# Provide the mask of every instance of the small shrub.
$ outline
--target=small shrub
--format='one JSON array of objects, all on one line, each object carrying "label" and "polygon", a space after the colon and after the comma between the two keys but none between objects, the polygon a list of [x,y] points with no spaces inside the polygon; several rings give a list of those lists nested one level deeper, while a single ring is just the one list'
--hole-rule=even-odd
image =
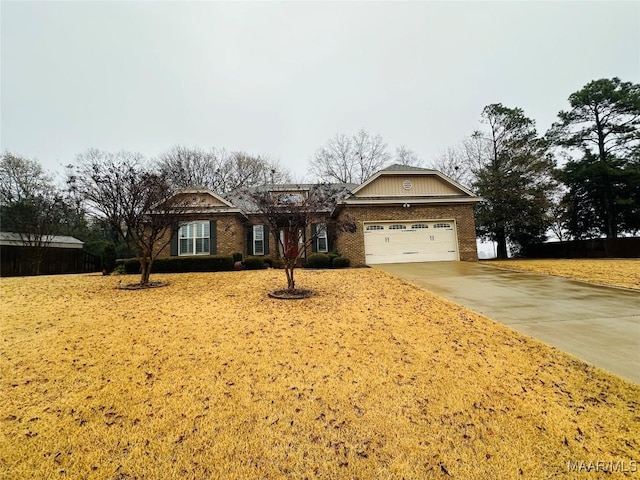
[{"label": "small shrub", "polygon": [[124,260],[124,269],[126,274],[139,274],[141,271],[140,263],[138,259],[132,258],[134,259],[128,259]]},{"label": "small shrub", "polygon": [[102,254],[102,264],[103,268],[107,273],[111,273],[115,269],[116,265],[116,251],[114,243],[109,243],[104,246]]},{"label": "small shrub", "polygon": [[334,259],[340,256],[340,255],[334,252],[332,252],[327,254],[329,257],[331,262],[333,262]]},{"label": "small shrub", "polygon": [[350,261],[348,258],[342,257],[334,257],[332,261],[332,267],[335,268],[348,268],[350,265]]},{"label": "small shrub", "polygon": [[237,253],[233,253],[232,256],[234,263],[237,262],[241,262],[243,259],[243,254],[239,252],[235,252]]},{"label": "small shrub", "polygon": [[309,256],[306,260],[306,268],[330,268],[331,264],[331,258],[326,254],[318,253],[320,254],[314,254]]},{"label": "small shrub", "polygon": [[116,260],[114,270],[110,273],[117,275],[121,275],[126,274],[125,265],[125,261],[123,260]]},{"label": "small shrub", "polygon": [[255,270],[262,269],[266,268],[264,258],[260,257],[247,257],[243,262],[244,268],[248,270]]},{"label": "small shrub", "polygon": [[274,268],[279,269],[284,268],[284,263],[281,258],[273,257],[264,257],[264,263],[266,268]]}]

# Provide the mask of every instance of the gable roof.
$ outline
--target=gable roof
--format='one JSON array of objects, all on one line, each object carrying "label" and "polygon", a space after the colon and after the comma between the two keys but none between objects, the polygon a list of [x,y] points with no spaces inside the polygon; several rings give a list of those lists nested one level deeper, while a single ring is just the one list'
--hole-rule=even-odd
[{"label": "gable roof", "polygon": [[208,195],[212,197],[217,200],[225,206],[230,208],[234,208],[234,205],[224,198],[211,190],[207,188],[189,188],[187,189],[183,189],[177,192],[176,191],[176,195],[187,194],[203,194]]},{"label": "gable roof", "polygon": [[465,187],[437,170],[428,169],[419,167],[407,166],[398,164],[394,164],[377,172],[352,191],[352,196],[355,195],[383,175],[431,175],[437,177],[461,191],[462,194],[471,198],[480,199],[475,194]]},{"label": "gable roof", "polygon": [[[169,197],[173,199],[179,196],[186,196],[193,195],[191,199],[187,198],[185,202],[178,201],[180,212],[186,215],[218,213],[230,213],[244,215],[243,211],[232,203],[227,199],[207,188],[186,188],[177,191]],[[210,198],[210,201],[206,200],[206,196]]]}]

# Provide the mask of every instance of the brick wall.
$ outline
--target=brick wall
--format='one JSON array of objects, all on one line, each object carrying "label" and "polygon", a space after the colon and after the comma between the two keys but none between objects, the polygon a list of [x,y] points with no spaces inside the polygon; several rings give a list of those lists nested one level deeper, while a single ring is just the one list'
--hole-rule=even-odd
[{"label": "brick wall", "polygon": [[246,249],[246,237],[244,223],[236,216],[228,215],[226,216],[216,216],[217,224],[217,255],[230,255],[237,252],[244,252]]},{"label": "brick wall", "polygon": [[347,206],[340,212],[338,220],[344,220],[348,218],[356,223],[356,233],[343,233],[338,236],[336,243],[337,250],[342,255],[349,258],[353,266],[365,265],[363,222],[397,220],[407,221],[418,220],[454,219],[456,224],[460,261],[478,261],[476,240],[475,223],[473,212],[473,205],[469,204],[448,205],[450,206],[415,205],[408,208],[385,206],[378,207],[370,206]]}]

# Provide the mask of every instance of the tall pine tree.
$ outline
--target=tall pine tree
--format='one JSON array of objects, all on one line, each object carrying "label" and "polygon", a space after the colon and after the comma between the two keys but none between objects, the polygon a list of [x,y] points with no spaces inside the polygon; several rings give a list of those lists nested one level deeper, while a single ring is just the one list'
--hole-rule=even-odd
[{"label": "tall pine tree", "polygon": [[537,136],[534,121],[525,116],[521,108],[509,108],[499,104],[491,104],[484,108],[481,118],[487,129],[474,133],[474,138],[483,142],[485,146],[472,169],[475,179],[472,185],[483,200],[477,205],[476,218],[478,235],[483,239],[497,242],[497,258],[508,258],[508,244],[516,252],[523,251],[529,244],[545,240],[550,221],[548,211],[551,206],[550,196],[554,188],[552,177],[553,162],[547,154],[544,141]]},{"label": "tall pine tree", "polygon": [[614,78],[592,81],[569,97],[571,110],[558,113],[559,119],[548,132],[549,139],[558,146],[579,154],[580,158],[569,161],[560,172],[559,178],[569,188],[562,202],[567,207],[568,227],[571,235],[576,238],[588,238],[604,235],[608,238],[617,238],[620,233],[640,231],[640,85]]}]

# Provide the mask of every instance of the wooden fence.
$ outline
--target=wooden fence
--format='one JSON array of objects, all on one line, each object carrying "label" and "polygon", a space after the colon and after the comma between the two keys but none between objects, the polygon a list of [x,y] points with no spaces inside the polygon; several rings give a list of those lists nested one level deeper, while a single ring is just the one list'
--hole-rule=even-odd
[{"label": "wooden fence", "polygon": [[597,239],[573,241],[543,243],[529,246],[524,253],[527,258],[640,258],[640,237],[625,237],[627,238],[607,239]]},{"label": "wooden fence", "polygon": [[[102,268],[102,257],[86,252],[81,249],[46,248],[40,268],[40,275],[100,272]],[[32,253],[28,247],[18,246],[1,246],[0,251],[0,277],[33,275],[32,260]]]}]

